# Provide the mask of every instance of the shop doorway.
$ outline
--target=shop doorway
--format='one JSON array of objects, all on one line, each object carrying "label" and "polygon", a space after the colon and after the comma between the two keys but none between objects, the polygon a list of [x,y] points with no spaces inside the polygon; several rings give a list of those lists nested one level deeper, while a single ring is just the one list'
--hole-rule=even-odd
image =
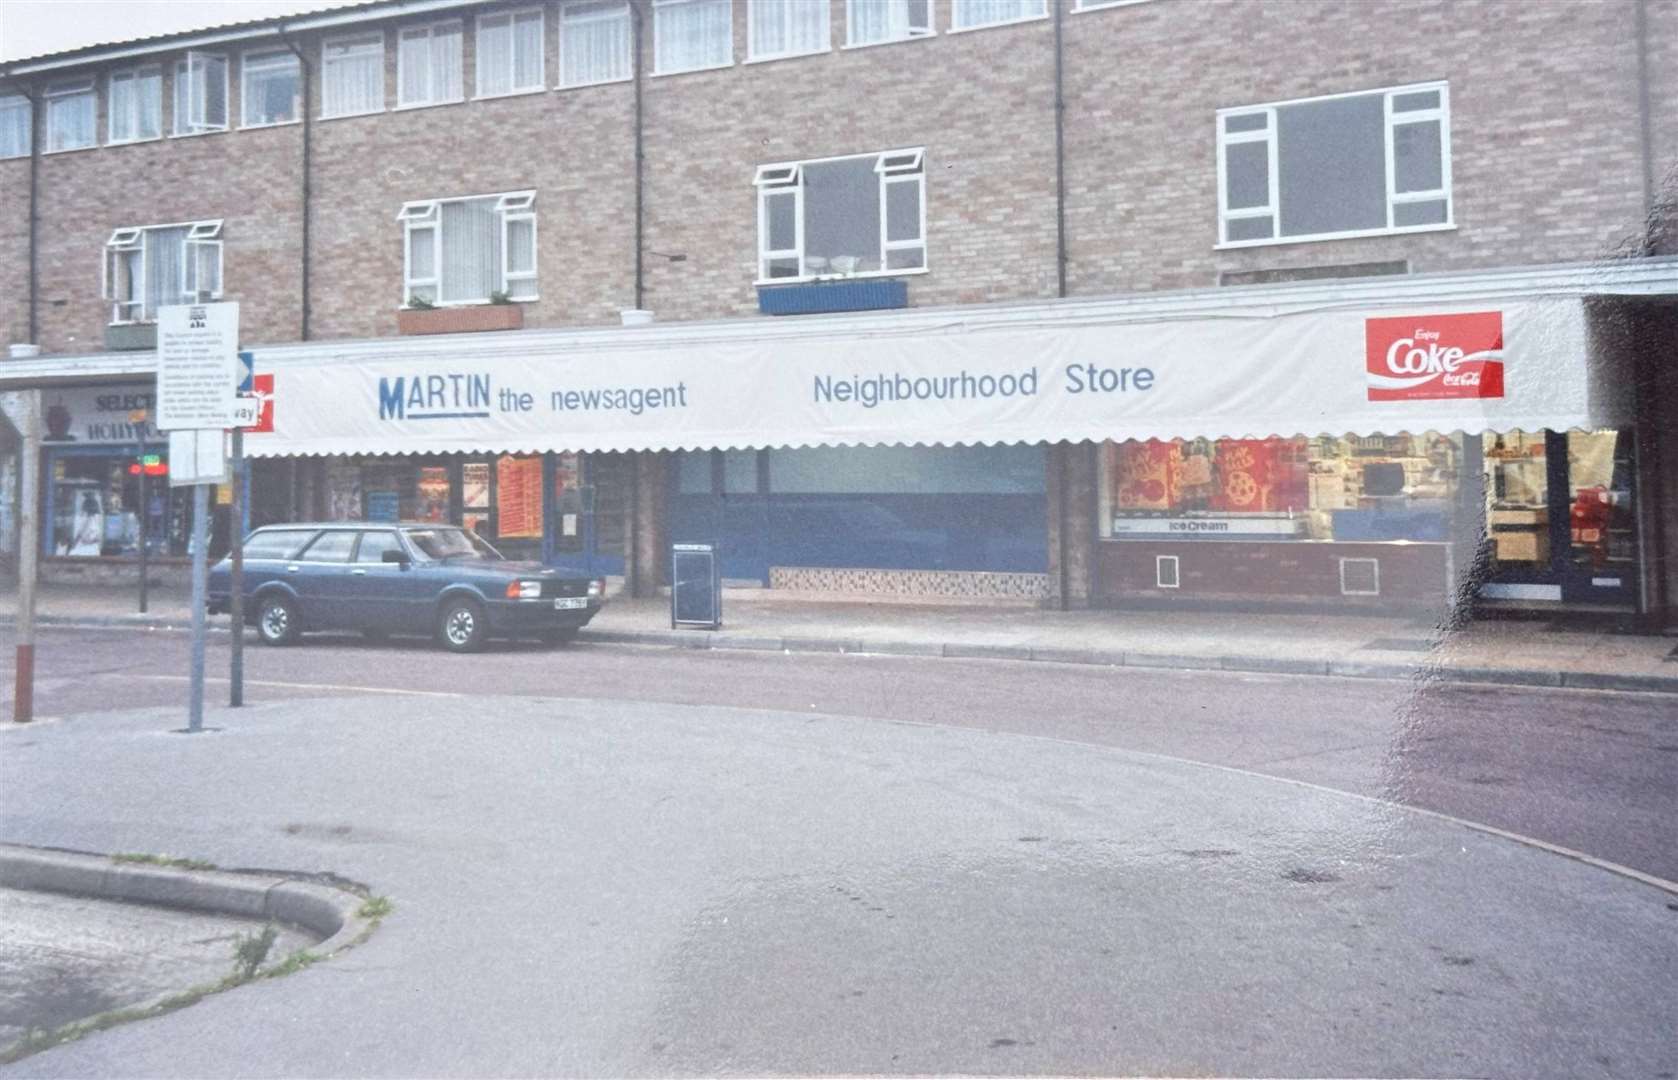
[{"label": "shop doorway", "polygon": [[547,455],[548,471],[546,487],[553,495],[543,562],[563,572],[593,577],[623,574],[627,524],[628,456],[624,454],[587,454],[563,453]]},{"label": "shop doorway", "polygon": [[1605,430],[1482,435],[1488,573],[1480,591],[1487,599],[1635,607],[1637,595],[1637,545],[1633,482],[1635,464],[1630,430]]}]

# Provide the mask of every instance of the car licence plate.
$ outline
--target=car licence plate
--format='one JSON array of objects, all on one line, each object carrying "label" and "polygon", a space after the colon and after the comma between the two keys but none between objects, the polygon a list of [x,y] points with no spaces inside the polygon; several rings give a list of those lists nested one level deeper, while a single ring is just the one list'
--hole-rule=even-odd
[{"label": "car licence plate", "polygon": [[587,607],[588,601],[586,597],[554,598],[553,605],[555,609],[564,610],[582,609]]}]

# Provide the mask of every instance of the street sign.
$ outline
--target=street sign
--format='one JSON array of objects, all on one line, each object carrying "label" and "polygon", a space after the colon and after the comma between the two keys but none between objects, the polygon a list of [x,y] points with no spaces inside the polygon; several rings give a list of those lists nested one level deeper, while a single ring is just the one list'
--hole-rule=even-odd
[{"label": "street sign", "polygon": [[228,457],[225,432],[219,429],[211,430],[173,430],[169,432],[169,480],[171,486],[182,486],[229,483]]},{"label": "street sign", "polygon": [[239,372],[237,388],[237,395],[250,395],[253,391],[254,369],[254,354],[248,351],[239,351],[237,355],[239,366]]},{"label": "street sign", "polygon": [[158,311],[158,370],[156,394],[156,426],[166,431],[230,428],[235,425],[235,397],[240,378],[237,342],[239,315],[237,302],[162,306]]}]

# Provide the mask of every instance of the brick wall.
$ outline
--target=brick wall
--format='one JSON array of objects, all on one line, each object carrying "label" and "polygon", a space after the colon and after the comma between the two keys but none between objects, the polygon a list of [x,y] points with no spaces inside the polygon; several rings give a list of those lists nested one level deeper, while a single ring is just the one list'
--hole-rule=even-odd
[{"label": "brick wall", "polygon": [[29,159],[0,160],[0,346],[30,341],[28,310],[29,265],[28,256],[29,188]]}]

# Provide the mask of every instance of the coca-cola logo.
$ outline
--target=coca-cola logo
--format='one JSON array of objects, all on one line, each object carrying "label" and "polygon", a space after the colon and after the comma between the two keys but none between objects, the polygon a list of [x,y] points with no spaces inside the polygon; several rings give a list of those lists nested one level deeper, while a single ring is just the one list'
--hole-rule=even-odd
[{"label": "coca-cola logo", "polygon": [[1369,401],[1470,398],[1500,398],[1504,396],[1503,317],[1501,311],[1456,314],[1371,318],[1366,320],[1366,364]]}]

